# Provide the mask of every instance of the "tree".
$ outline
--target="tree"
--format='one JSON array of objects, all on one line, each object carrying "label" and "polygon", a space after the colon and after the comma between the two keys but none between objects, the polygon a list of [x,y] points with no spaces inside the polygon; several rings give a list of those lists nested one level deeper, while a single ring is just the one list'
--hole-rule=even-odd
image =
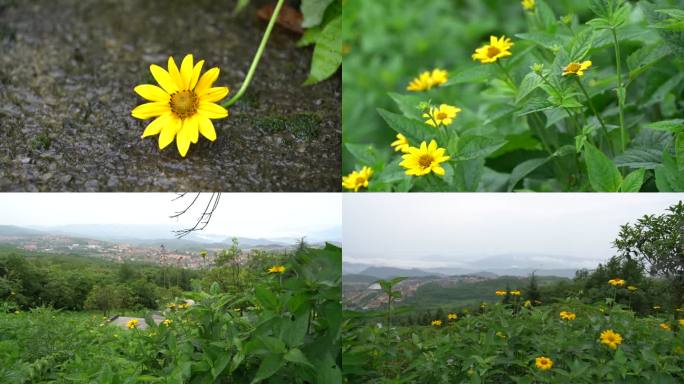
[{"label": "tree", "polygon": [[646,215],[639,219],[633,224],[628,223],[622,226],[613,246],[618,249],[618,258],[629,261],[636,261],[640,267],[651,275],[664,278],[670,281],[673,289],[672,304],[678,308],[684,300],[684,202],[680,201],[678,203],[668,208],[663,215]]},{"label": "tree", "polygon": [[528,300],[533,303],[536,301],[540,301],[540,297],[541,297],[536,279],[536,278],[534,271],[530,277],[529,282],[529,283],[526,294]]},{"label": "tree", "polygon": [[113,285],[96,285],[91,291],[88,296],[85,303],[85,307],[91,309],[100,309],[105,317],[108,315],[109,310],[113,309],[121,305],[122,299],[117,287]]},{"label": "tree", "polygon": [[241,290],[240,277],[240,258],[242,251],[239,246],[239,241],[236,237],[232,237],[232,246],[227,250],[225,250],[218,254],[216,261],[217,266],[222,267],[228,267],[230,268],[234,286],[236,287],[238,291]]},{"label": "tree", "polygon": [[395,298],[401,298],[401,292],[393,290],[394,286],[400,282],[406,279],[406,277],[395,277],[394,279],[388,280],[379,280],[375,283],[379,284],[383,292],[383,293],[387,295],[387,329],[389,330],[391,326],[391,314],[392,304]]}]

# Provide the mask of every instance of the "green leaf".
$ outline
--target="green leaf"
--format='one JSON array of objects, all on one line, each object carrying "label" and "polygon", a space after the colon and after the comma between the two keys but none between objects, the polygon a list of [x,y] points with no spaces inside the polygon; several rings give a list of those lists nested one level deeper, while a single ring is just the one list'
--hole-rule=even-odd
[{"label": "green leaf", "polygon": [[422,112],[419,107],[420,103],[425,101],[423,97],[418,95],[413,94],[409,94],[387,93],[394,101],[404,116],[411,118],[418,118],[418,119],[422,117]]},{"label": "green leaf", "polygon": [[530,72],[524,77],[518,90],[518,93],[516,97],[515,103],[517,104],[529,94],[542,84],[543,80],[541,77],[534,72]]},{"label": "green leaf", "polygon": [[215,381],[225,369],[230,361],[232,357],[229,353],[225,352],[220,354],[216,361],[214,361],[211,369],[211,373]]},{"label": "green leaf", "polygon": [[310,75],[304,83],[304,85],[311,85],[326,79],[334,74],[338,69],[342,62],[341,22],[342,17],[338,16],[327,24],[323,29],[317,39],[313,54]]},{"label": "green leaf", "polygon": [[457,153],[451,155],[456,156],[458,160],[471,160],[473,159],[484,158],[500,149],[508,142],[502,138],[483,136],[465,136],[459,139]]},{"label": "green leaf", "polygon": [[644,180],[645,171],[644,167],[634,171],[628,174],[624,179],[620,188],[620,192],[639,192]]},{"label": "green leaf", "polygon": [[261,363],[252,382],[254,384],[266,379],[274,375],[285,363],[282,355],[278,354],[269,354]]},{"label": "green leaf", "polygon": [[365,165],[373,167],[383,160],[382,156],[376,148],[372,145],[364,144],[360,144],[346,143],[345,147],[358,161],[361,165]]},{"label": "green leaf", "polygon": [[407,138],[412,145],[417,146],[423,141],[429,142],[431,140],[436,137],[437,130],[421,121],[413,119],[378,108],[378,112],[390,127],[397,132],[402,134],[407,137]]},{"label": "green leaf", "polygon": [[550,157],[544,158],[530,159],[518,164],[512,171],[510,177],[508,188],[508,192],[511,192],[520,181],[535,170],[545,164],[549,161]]},{"label": "green leaf", "polygon": [[302,28],[310,28],[319,25],[323,19],[323,17],[327,8],[334,0],[301,0],[301,10],[303,17]]},{"label": "green leaf", "polygon": [[527,33],[523,33],[515,34],[518,38],[531,41],[543,47],[551,50],[555,50],[565,45],[569,41],[569,37],[561,35],[554,34],[546,32],[531,32]]},{"label": "green leaf", "polygon": [[448,81],[444,86],[449,86],[464,83],[477,83],[491,79],[496,69],[494,65],[485,65],[480,64],[471,66],[455,73],[450,73],[451,78]]},{"label": "green leaf", "polygon": [[250,0],[238,0],[236,5],[233,11],[234,16],[235,15],[241,12],[250,2]]},{"label": "green leaf", "polygon": [[590,143],[586,143],[584,153],[585,162],[587,166],[590,184],[595,191],[602,192],[617,192],[622,182],[622,178],[618,169],[612,161],[600,150]]},{"label": "green leaf", "polygon": [[466,161],[459,161],[454,168],[454,178],[453,183],[459,191],[468,191],[472,192],[477,191],[484,169],[485,160],[480,158]]},{"label": "green leaf", "polygon": [[644,127],[652,129],[671,132],[676,133],[680,132],[684,127],[684,119],[674,119],[670,120],[666,120],[648,124]]},{"label": "green leaf", "polygon": [[536,0],[536,6],[539,17],[543,25],[545,30],[553,30],[557,22],[557,19],[551,7],[543,0]]},{"label": "green leaf", "polygon": [[608,18],[612,15],[613,11],[613,0],[590,0],[589,5],[590,9],[599,17]]},{"label": "green leaf", "polygon": [[632,53],[627,59],[627,64],[630,71],[629,76],[630,81],[633,80],[652,66],[656,64],[665,57],[670,54],[670,51],[666,45],[660,44],[655,44],[653,45],[648,45],[641,48]]},{"label": "green leaf", "polygon": [[675,141],[675,154],[677,166],[679,170],[684,172],[684,131],[677,134]]},{"label": "green leaf", "polygon": [[303,365],[308,367],[315,368],[309,361],[301,350],[297,348],[293,348],[286,353],[283,360],[297,364]]},{"label": "green leaf", "polygon": [[572,46],[570,50],[570,62],[581,62],[585,57],[591,48],[593,43],[594,35],[594,30],[590,28],[584,30],[576,35],[572,42]]},{"label": "green leaf", "polygon": [[278,308],[278,300],[274,293],[269,289],[261,285],[260,285],[255,288],[255,297],[260,305],[265,308],[272,310]]}]

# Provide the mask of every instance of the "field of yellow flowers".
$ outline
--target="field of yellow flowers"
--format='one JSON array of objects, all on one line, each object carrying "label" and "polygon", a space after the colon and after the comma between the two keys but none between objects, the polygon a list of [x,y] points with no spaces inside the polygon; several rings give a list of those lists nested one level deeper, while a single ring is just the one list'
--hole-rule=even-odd
[{"label": "field of yellow flowers", "polygon": [[543,0],[460,2],[433,0],[423,2],[397,1],[390,10],[372,2],[353,0],[345,2],[343,34],[345,41],[343,112],[344,171],[342,187],[349,191],[623,191],[684,191],[684,127],[682,99],[684,88],[684,2],[679,0],[628,1],[617,0],[547,1]]},{"label": "field of yellow flowers", "polygon": [[446,321],[433,320],[432,325],[387,327],[386,323],[361,326],[360,317],[350,316],[343,328],[343,353],[344,373],[349,383],[619,383],[681,383],[684,379],[684,321],[671,315],[658,315],[638,317],[621,305],[611,305],[612,299],[607,299],[605,304],[588,305],[573,297],[551,305],[536,306],[514,298],[511,302],[482,307],[475,313],[450,313]]}]

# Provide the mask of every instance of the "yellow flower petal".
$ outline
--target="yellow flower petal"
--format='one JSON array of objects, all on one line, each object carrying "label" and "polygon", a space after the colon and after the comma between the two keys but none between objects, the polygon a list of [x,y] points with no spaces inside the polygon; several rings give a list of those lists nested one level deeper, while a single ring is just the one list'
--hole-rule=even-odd
[{"label": "yellow flower petal", "polygon": [[216,104],[207,102],[200,102],[198,110],[198,113],[202,115],[211,119],[215,119],[224,118],[228,116],[228,111],[224,108]]},{"label": "yellow flower petal", "polygon": [[196,94],[201,94],[205,90],[211,87],[218,77],[220,72],[219,68],[216,67],[211,69],[206,72],[200,77],[198,82],[194,90]]},{"label": "yellow flower petal", "polygon": [[191,143],[196,144],[199,138],[199,115],[194,115],[185,121],[184,126],[187,130]]},{"label": "yellow flower petal", "polygon": [[184,90],[185,88],[182,80],[180,74],[180,72],[173,58],[174,57],[169,57],[168,62],[168,72],[171,78],[171,79],[179,90]]},{"label": "yellow flower petal", "polygon": [[193,69],[193,73],[190,82],[189,89],[194,89],[200,77],[202,67],[205,62],[206,61],[202,60],[195,65]]},{"label": "yellow flower petal", "polygon": [[159,149],[163,149],[169,145],[174,139],[177,133],[180,129],[182,125],[182,121],[177,117],[173,116],[171,120],[167,125],[163,127],[161,133],[159,137]]},{"label": "yellow flower petal", "polygon": [[184,57],[182,62],[180,70],[180,74],[184,89],[190,89],[190,82],[192,78],[193,74],[193,54],[189,54]]},{"label": "yellow flower petal", "polygon": [[216,141],[216,132],[212,122],[209,118],[204,117],[200,116],[198,119],[199,123],[199,132],[206,138],[211,141]]},{"label": "yellow flower petal", "polygon": [[202,94],[199,94],[199,98],[200,102],[217,102],[223,99],[228,95],[229,91],[229,87],[215,87],[204,90]]},{"label": "yellow flower petal", "polygon": [[433,166],[432,169],[433,172],[441,176],[444,176],[445,172],[445,170],[440,166]]},{"label": "yellow flower petal", "polygon": [[190,133],[188,128],[190,124],[184,123],[179,131],[178,131],[176,139],[177,147],[181,156],[185,157],[189,148],[191,141]]},{"label": "yellow flower petal", "polygon": [[180,89],[178,87],[171,78],[169,74],[166,70],[159,66],[154,64],[150,66],[150,70],[153,76],[158,83],[167,93],[171,94],[176,92]]},{"label": "yellow flower petal", "polygon": [[170,98],[170,95],[160,87],[153,85],[145,84],[134,87],[134,91],[147,100],[152,101],[168,102]]},{"label": "yellow flower petal", "polygon": [[150,103],[146,103],[136,107],[131,113],[133,117],[144,120],[159,116],[166,113],[171,111],[169,104],[165,102],[152,102]]},{"label": "yellow flower petal", "polygon": [[173,113],[167,113],[157,118],[147,126],[142,136],[142,138],[159,134],[164,127],[170,123],[173,116]]}]

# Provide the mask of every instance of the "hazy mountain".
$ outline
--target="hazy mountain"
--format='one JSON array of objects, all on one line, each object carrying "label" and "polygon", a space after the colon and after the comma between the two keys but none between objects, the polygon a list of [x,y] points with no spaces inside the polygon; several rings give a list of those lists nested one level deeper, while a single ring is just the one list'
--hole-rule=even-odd
[{"label": "hazy mountain", "polygon": [[343,261],[342,268],[343,275],[344,274],[357,274],[366,269],[372,266],[373,265],[368,264],[352,263]]},{"label": "hazy mountain", "polygon": [[36,230],[16,226],[8,225],[0,225],[0,236],[36,236],[45,235],[46,233]]},{"label": "hazy mountain", "polygon": [[363,275],[376,277],[380,279],[387,279],[396,277],[400,276],[405,277],[415,277],[438,276],[442,274],[428,272],[415,268],[411,269],[407,269],[388,267],[378,267],[372,266],[363,270],[358,274]]}]

